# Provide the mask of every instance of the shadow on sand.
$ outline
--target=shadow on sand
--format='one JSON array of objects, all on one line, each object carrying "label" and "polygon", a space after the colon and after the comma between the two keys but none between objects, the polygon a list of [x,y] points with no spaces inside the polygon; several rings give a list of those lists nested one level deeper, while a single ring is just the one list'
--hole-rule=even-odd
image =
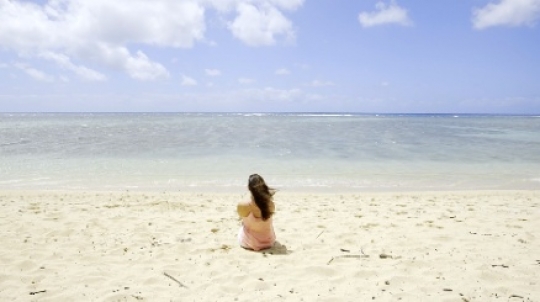
[{"label": "shadow on sand", "polygon": [[272,247],[264,250],[258,251],[263,254],[278,255],[288,255],[292,253],[292,251],[288,250],[286,246],[277,241],[276,241]]}]

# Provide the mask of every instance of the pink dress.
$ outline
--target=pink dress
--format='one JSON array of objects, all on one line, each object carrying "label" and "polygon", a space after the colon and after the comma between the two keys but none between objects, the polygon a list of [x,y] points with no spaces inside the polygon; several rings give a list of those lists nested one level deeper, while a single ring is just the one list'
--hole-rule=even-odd
[{"label": "pink dress", "polygon": [[272,221],[272,217],[271,217],[265,221],[261,218],[257,218],[250,212],[248,216],[242,218],[242,226],[239,231],[238,238],[240,245],[245,248],[250,249],[257,251],[268,248],[272,247],[276,239]]}]

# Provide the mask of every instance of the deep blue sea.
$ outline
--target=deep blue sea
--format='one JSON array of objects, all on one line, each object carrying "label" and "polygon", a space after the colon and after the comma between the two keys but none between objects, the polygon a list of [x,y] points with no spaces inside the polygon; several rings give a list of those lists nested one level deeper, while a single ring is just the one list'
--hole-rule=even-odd
[{"label": "deep blue sea", "polygon": [[272,187],[288,191],[332,190],[338,191],[540,189],[540,116],[463,115],[439,114],[404,115],[329,113],[47,113],[0,113],[0,189],[93,190],[172,190],[176,191],[243,190],[251,173],[260,173]]}]

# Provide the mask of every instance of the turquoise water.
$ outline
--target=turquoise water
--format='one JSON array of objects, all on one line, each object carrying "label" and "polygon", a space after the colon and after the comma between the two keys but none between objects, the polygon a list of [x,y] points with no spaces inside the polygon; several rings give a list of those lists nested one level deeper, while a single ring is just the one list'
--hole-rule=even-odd
[{"label": "turquoise water", "polygon": [[165,114],[154,113],[118,114],[4,114],[0,116],[0,189],[163,190],[237,190],[245,187],[248,175],[255,172],[263,175],[269,184],[283,190],[344,190],[351,191],[501,189],[540,189],[540,117],[529,116],[324,114],[191,113]]}]

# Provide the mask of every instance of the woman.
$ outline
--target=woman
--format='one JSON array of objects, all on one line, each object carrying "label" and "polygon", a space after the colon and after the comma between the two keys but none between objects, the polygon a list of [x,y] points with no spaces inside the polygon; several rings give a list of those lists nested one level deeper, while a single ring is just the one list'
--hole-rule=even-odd
[{"label": "woman", "polygon": [[273,197],[275,190],[267,186],[263,178],[257,174],[254,174],[249,176],[248,188],[251,193],[251,200],[239,203],[237,207],[237,211],[242,220],[242,226],[239,232],[238,237],[240,245],[244,248],[257,251],[272,247],[275,241],[275,235],[272,222],[272,217],[275,210],[275,206],[273,201]]}]

